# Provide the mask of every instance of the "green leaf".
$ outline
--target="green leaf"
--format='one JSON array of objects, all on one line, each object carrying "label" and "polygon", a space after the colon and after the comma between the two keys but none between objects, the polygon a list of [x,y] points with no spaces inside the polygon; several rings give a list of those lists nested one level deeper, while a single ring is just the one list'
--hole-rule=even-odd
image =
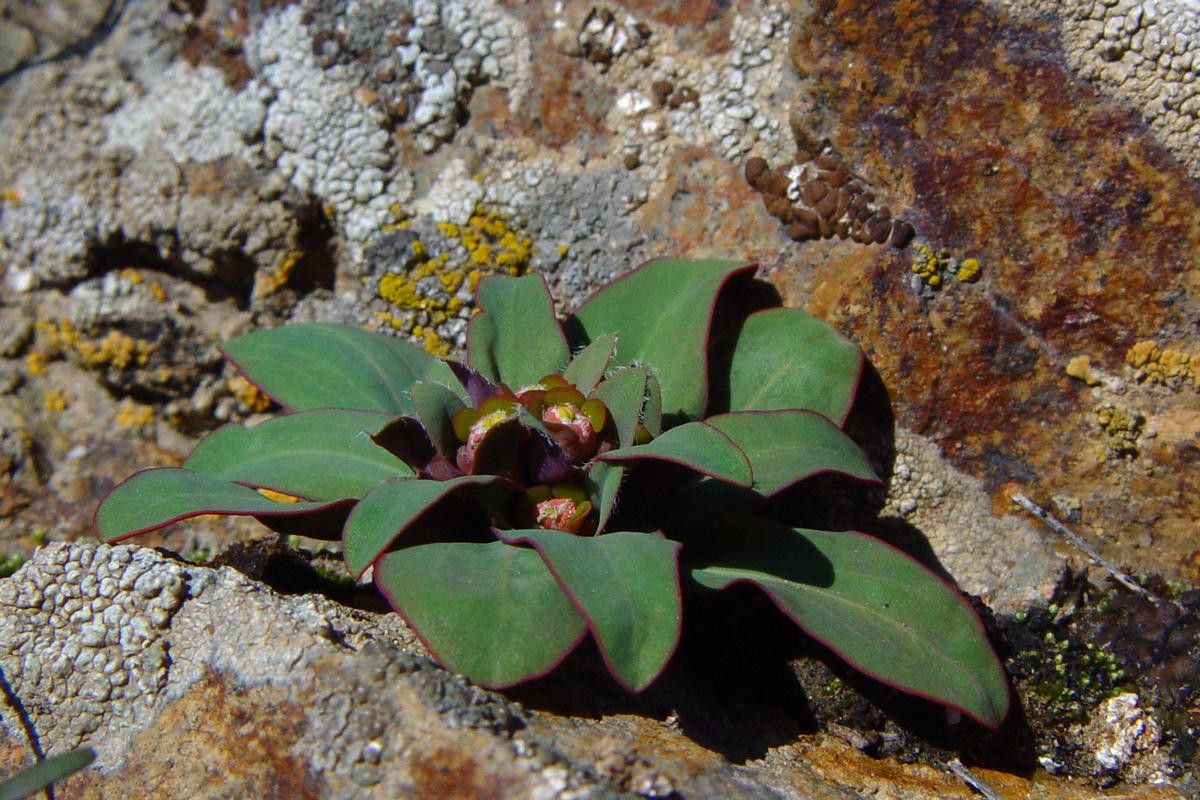
[{"label": "green leaf", "polygon": [[625,470],[622,466],[596,461],[589,465],[583,479],[591,502],[599,511],[597,531],[602,534],[616,506],[616,500]]},{"label": "green leaf", "polygon": [[585,637],[588,628],[536,551],[499,542],[485,543],[437,543],[420,545],[385,554],[376,565],[375,582],[392,606],[401,614],[440,662],[488,688],[502,688],[545,674],[555,667]]},{"label": "green leaf", "polygon": [[618,532],[591,537],[582,537],[560,531],[539,529],[501,532],[506,541],[532,543],[587,622],[612,673],[626,689],[637,692],[647,687],[661,672],[678,644],[682,614],[677,562],[680,544],[650,533]]},{"label": "green leaf", "polygon": [[468,330],[468,365],[482,374],[494,383],[502,381],[515,391],[535,383],[546,375],[561,373],[568,364],[570,351],[554,312],[553,300],[541,275],[531,274],[519,278],[492,276],[479,281],[476,298],[481,311],[472,318]]},{"label": "green leaf", "polygon": [[616,334],[606,334],[598,338],[575,355],[564,371],[562,376],[586,395],[602,381],[615,352],[617,338]]},{"label": "green leaf", "polygon": [[224,426],[203,439],[184,464],[185,468],[208,477],[269,489],[313,501],[324,502],[347,498],[360,498],[373,487],[390,478],[414,475],[407,465],[370,440],[369,435],[384,426],[391,418],[389,414],[377,412],[323,409],[289,415],[266,421],[251,428],[235,425]]},{"label": "green leaf", "polygon": [[422,381],[429,383],[436,383],[450,390],[461,400],[464,405],[471,405],[471,400],[468,392],[455,374],[448,361],[443,359],[433,359]]},{"label": "green leaf", "polygon": [[616,449],[598,456],[599,460],[612,463],[635,462],[642,459],[664,460],[683,465],[715,478],[744,487],[751,487],[753,479],[752,467],[746,456],[724,433],[704,423],[692,422],[668,430],[647,444]]},{"label": "green leaf", "polygon": [[647,372],[646,397],[643,413],[643,425],[651,435],[656,437],[661,434],[663,427],[663,403],[661,387],[656,375],[652,372]]},{"label": "green leaf", "polygon": [[863,368],[864,358],[860,348],[826,323],[796,309],[776,308],[752,314],[739,326],[718,338],[713,344],[711,360],[713,394],[709,412],[749,410],[809,409],[841,424],[849,412]]},{"label": "green leaf", "polygon": [[343,535],[344,557],[351,573],[358,576],[423,514],[452,494],[497,485],[512,486],[495,475],[475,475],[459,477],[444,481],[413,479],[396,479],[380,484],[360,501],[347,519]]},{"label": "green leaf", "polygon": [[951,707],[994,729],[1007,714],[1009,697],[1005,673],[986,636],[981,622],[962,595],[912,558],[865,534],[794,529],[761,520],[746,519],[689,535],[686,551],[692,579],[709,588],[722,589],[737,581],[757,584],[803,629],[835,651],[856,668],[888,684]]},{"label": "green leaf", "polygon": [[300,323],[269,330],[256,331],[231,339],[220,348],[251,382],[286,408],[295,411],[334,408],[380,411],[395,415],[412,414],[412,406],[407,393],[412,385],[428,371],[433,358],[416,346],[392,337],[350,326],[319,323]]},{"label": "green leaf", "polygon": [[596,387],[588,397],[599,399],[605,404],[617,430],[620,447],[628,447],[633,444],[637,425],[641,420],[647,381],[647,371],[642,368],[620,369]]},{"label": "green leaf", "polygon": [[345,505],[347,501],[287,503],[272,501],[253,489],[223,480],[202,475],[187,469],[165,468],[146,470],[135,474],[118,485],[103,501],[97,510],[95,522],[99,538],[108,543],[153,530],[183,519],[207,514],[266,517],[283,517],[310,514],[327,510],[336,505]]},{"label": "green leaf", "polygon": [[0,783],[0,800],[20,800],[48,787],[52,784],[67,777],[91,764],[97,756],[91,747],[81,747],[58,755],[52,756],[27,767]]},{"label": "green leaf", "polygon": [[566,321],[565,326],[573,346],[580,346],[609,333],[619,334],[613,365],[643,365],[655,370],[661,386],[664,414],[676,419],[699,419],[704,411],[707,398],[707,362],[708,338],[718,293],[733,276],[750,277],[757,267],[742,262],[708,260],[661,259],[646,264],[597,291]]},{"label": "green leaf", "polygon": [[715,518],[748,512],[763,505],[765,499],[811,476],[825,472],[837,472],[863,481],[879,483],[865,455],[843,431],[826,418],[810,411],[781,410],[737,412],[709,417],[705,422],[727,434],[749,459],[754,478],[753,488],[748,489],[730,485],[705,476],[698,476],[675,493],[660,516],[660,526],[675,530],[706,524]]},{"label": "green leaf", "polygon": [[453,425],[453,415],[466,407],[461,398],[449,388],[437,383],[422,382],[415,385],[412,390],[412,398],[416,413],[431,441],[442,455],[452,463],[459,444]]},{"label": "green leaf", "polygon": [[817,413],[797,410],[737,412],[709,417],[704,422],[725,433],[749,459],[754,477],[753,490],[765,496],[770,496],[813,475],[824,472],[838,472],[863,481],[880,483],[864,452],[835,424]]}]

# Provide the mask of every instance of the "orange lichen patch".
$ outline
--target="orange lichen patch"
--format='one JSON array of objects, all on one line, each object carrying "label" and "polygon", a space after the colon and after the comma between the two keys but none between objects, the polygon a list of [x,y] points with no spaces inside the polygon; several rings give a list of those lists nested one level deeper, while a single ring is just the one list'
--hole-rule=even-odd
[{"label": "orange lichen patch", "polygon": [[87,340],[79,340],[75,348],[85,365],[94,367],[111,366],[120,370],[132,365],[141,366],[145,364],[153,347],[149,342],[137,340],[116,330],[110,330],[98,344]]},{"label": "orange lichen patch", "polygon": [[261,298],[270,296],[287,285],[304,254],[297,251],[290,251],[284,257],[276,269],[269,272],[263,272],[256,275],[254,291],[255,296]]},{"label": "orange lichen patch", "polygon": [[978,281],[982,274],[982,268],[979,261],[974,258],[967,258],[961,262],[955,275],[960,282],[973,283]]},{"label": "orange lichen patch", "polygon": [[264,394],[251,382],[239,375],[229,379],[226,384],[242,408],[251,413],[263,413],[271,406],[271,399]]},{"label": "orange lichen patch", "polygon": [[9,205],[20,205],[21,199],[19,192],[14,188],[8,188],[0,192],[0,202]]},{"label": "orange lichen patch", "polygon": [[116,417],[116,421],[119,426],[127,428],[138,428],[153,424],[155,417],[154,409],[148,406],[142,406],[126,398],[120,405]]}]

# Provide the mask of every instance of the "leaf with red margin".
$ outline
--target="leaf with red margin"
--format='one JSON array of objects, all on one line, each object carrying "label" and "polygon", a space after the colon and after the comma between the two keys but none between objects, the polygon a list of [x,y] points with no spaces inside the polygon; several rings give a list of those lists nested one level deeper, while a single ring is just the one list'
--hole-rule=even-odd
[{"label": "leaf with red margin", "polygon": [[617,371],[597,386],[588,397],[597,399],[604,403],[617,431],[619,447],[632,447],[636,434],[636,427],[641,421],[648,377],[647,369],[641,368],[625,368]]},{"label": "leaf with red margin", "polygon": [[[184,519],[207,514],[238,516],[253,516],[267,520],[276,517],[310,515],[352,505],[353,499],[336,500],[332,502],[277,502],[248,487],[178,468],[161,468],[138,472],[118,485],[102,502],[96,511],[95,522],[98,538],[109,543],[154,530]],[[318,538],[337,538],[341,526],[337,529]]]},{"label": "leaf with red margin", "polygon": [[612,450],[597,457],[601,462],[622,464],[647,459],[667,461],[685,466],[722,481],[749,488],[754,480],[751,465],[747,457],[726,434],[703,422],[689,422],[666,431],[646,444]]},{"label": "leaf with red margin", "polygon": [[466,407],[459,395],[438,383],[423,383],[415,384],[411,393],[417,417],[440,454],[449,461],[453,460],[459,444],[454,428],[453,419],[455,414]]},{"label": "leaf with red margin", "polygon": [[390,421],[389,414],[341,409],[319,409],[275,418],[250,427],[234,424],[224,426],[205,437],[184,463],[183,467],[203,475],[258,488],[265,488],[310,501],[325,502],[347,498],[357,499],[386,479],[413,475],[408,465],[374,443],[369,435]]},{"label": "leaf with red margin", "polygon": [[594,389],[604,377],[615,352],[617,334],[607,334],[598,338],[577,353],[563,372],[563,377],[586,395]]},{"label": "leaf with red margin", "polygon": [[880,484],[865,454],[837,425],[815,412],[800,410],[732,412],[707,418],[704,422],[728,435],[749,460],[755,481],[750,489],[724,484],[704,476],[697,477],[679,490],[661,513],[661,524],[670,529],[706,524],[715,518],[744,513],[762,505],[767,498],[812,476],[823,473],[838,473],[864,482]]},{"label": "leaf with red margin", "polygon": [[757,584],[791,619],[857,669],[892,686],[954,708],[992,729],[1002,722],[1010,705],[1006,673],[988,640],[981,621],[960,593],[906,554],[870,536],[855,532],[830,532],[790,528],[760,519],[745,518],[688,533],[684,562],[694,581],[713,590],[739,582]]},{"label": "leaf with red margin", "polygon": [[682,617],[677,558],[681,544],[651,533],[617,532],[587,538],[556,530],[534,529],[496,532],[504,541],[532,543],[587,623],[613,676],[629,691],[641,691],[658,677],[677,647]]},{"label": "leaf with red margin", "polygon": [[568,365],[570,354],[566,339],[555,316],[553,301],[544,279],[537,273],[517,278],[502,276],[490,276],[480,281],[476,292],[477,302],[481,312],[472,317],[467,332],[468,365],[494,383],[503,382],[515,391],[534,384],[547,374],[560,374]]},{"label": "leaf with red margin", "polygon": [[748,280],[758,267],[737,261],[662,259],[649,262],[595,292],[563,325],[575,348],[612,332],[619,335],[613,366],[638,364],[655,370],[661,387],[663,413],[674,423],[701,418],[708,396],[707,359],[708,341],[717,299],[723,288],[736,276]]},{"label": "leaf with red margin", "polygon": [[489,688],[500,689],[543,675],[558,665],[584,638],[588,627],[535,550],[498,541],[487,543],[462,542],[422,544],[386,553],[377,561],[374,578],[379,590],[442,664]]},{"label": "leaf with red margin", "polygon": [[827,323],[796,309],[776,308],[753,313],[741,323],[715,339],[710,353],[711,382],[710,415],[725,411],[793,409],[813,410],[841,425],[849,413],[865,363],[862,351],[851,341]]},{"label": "leaf with red margin", "polygon": [[236,337],[223,344],[220,349],[251,383],[289,410],[304,411],[322,408],[336,408],[386,412],[394,415],[411,414],[413,410],[408,393],[411,387],[427,373],[434,359],[423,350],[408,342],[352,326],[318,323],[296,323],[273,329],[256,331]]},{"label": "leaf with red margin", "polygon": [[491,501],[485,490],[496,487],[501,495],[511,495],[520,489],[502,478],[492,475],[458,476],[450,480],[397,479],[381,484],[366,495],[355,507],[345,525],[343,536],[345,561],[352,574],[359,576],[407,530],[417,519],[451,495],[466,491],[477,499]]}]

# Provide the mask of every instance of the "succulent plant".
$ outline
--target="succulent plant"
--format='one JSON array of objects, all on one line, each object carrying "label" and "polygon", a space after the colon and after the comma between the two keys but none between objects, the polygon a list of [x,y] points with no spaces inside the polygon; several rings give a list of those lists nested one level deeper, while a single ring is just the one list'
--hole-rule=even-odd
[{"label": "succulent plant", "polygon": [[250,381],[290,412],[252,427],[227,425],[203,439],[181,468],[138,472],[114,489],[97,511],[98,535],[109,543],[199,514],[251,515],[276,531],[343,540],[345,561],[356,576],[372,568],[375,585],[442,662],[490,688],[506,687],[550,672],[590,633],[615,680],[632,692],[645,688],[661,673],[678,644],[684,597],[744,582],[757,586],[798,625],[863,672],[996,726],[1008,710],[1007,680],[976,615],[960,593],[908,556],[867,534],[793,528],[771,518],[772,499],[804,479],[826,471],[878,483],[867,457],[840,427],[849,412],[865,360],[856,346],[825,323],[796,310],[756,302],[753,264],[665,259],[648,263],[599,290],[561,324],[545,282],[538,276],[485,278],[477,288],[478,312],[469,325],[466,363],[435,358],[398,339],[342,325],[296,324],[235,337],[222,350]]}]

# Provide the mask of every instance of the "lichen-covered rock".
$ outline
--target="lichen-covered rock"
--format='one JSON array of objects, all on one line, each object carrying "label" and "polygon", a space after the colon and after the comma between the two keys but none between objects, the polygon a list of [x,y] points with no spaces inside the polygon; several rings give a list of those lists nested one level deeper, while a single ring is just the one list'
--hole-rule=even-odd
[{"label": "lichen-covered rock", "polygon": [[1089,2],[1082,0],[1056,0],[1047,3],[1036,0],[1003,0],[1002,5],[1009,5],[1020,13],[1050,15],[1060,22],[1064,48],[1073,68],[1083,77],[1094,81],[1100,89],[1130,106],[1143,117],[1196,178],[1200,176],[1200,84],[1194,62],[1200,61],[1197,43],[1200,39],[1200,12],[1193,4],[1176,0]]},{"label": "lichen-covered rock", "polygon": [[[97,768],[71,777],[57,787],[68,798],[135,796],[342,798],[465,797],[589,799],[684,796],[701,800],[733,797],[814,800],[856,797],[864,785],[904,798],[969,797],[969,791],[948,773],[921,766],[906,772],[870,761],[844,743],[818,737],[794,745],[778,711],[734,696],[714,697],[697,678],[677,673],[639,699],[594,684],[595,672],[582,663],[526,696],[543,708],[535,711],[476,687],[434,665],[398,617],[353,611],[315,595],[281,596],[227,567],[212,569],[181,562],[147,549],[77,544],[45,547],[11,578],[0,580],[0,661],[10,698],[1,712],[0,760],[15,766],[32,738],[46,754],[85,744],[98,750]],[[1055,799],[1099,797],[1089,790],[1032,784],[1001,772],[987,778],[1015,792],[1035,791]],[[1129,798],[1178,798],[1175,792],[1133,790]],[[563,713],[580,703],[596,710],[579,718]],[[725,760],[721,752],[742,752],[740,767]]]}]

